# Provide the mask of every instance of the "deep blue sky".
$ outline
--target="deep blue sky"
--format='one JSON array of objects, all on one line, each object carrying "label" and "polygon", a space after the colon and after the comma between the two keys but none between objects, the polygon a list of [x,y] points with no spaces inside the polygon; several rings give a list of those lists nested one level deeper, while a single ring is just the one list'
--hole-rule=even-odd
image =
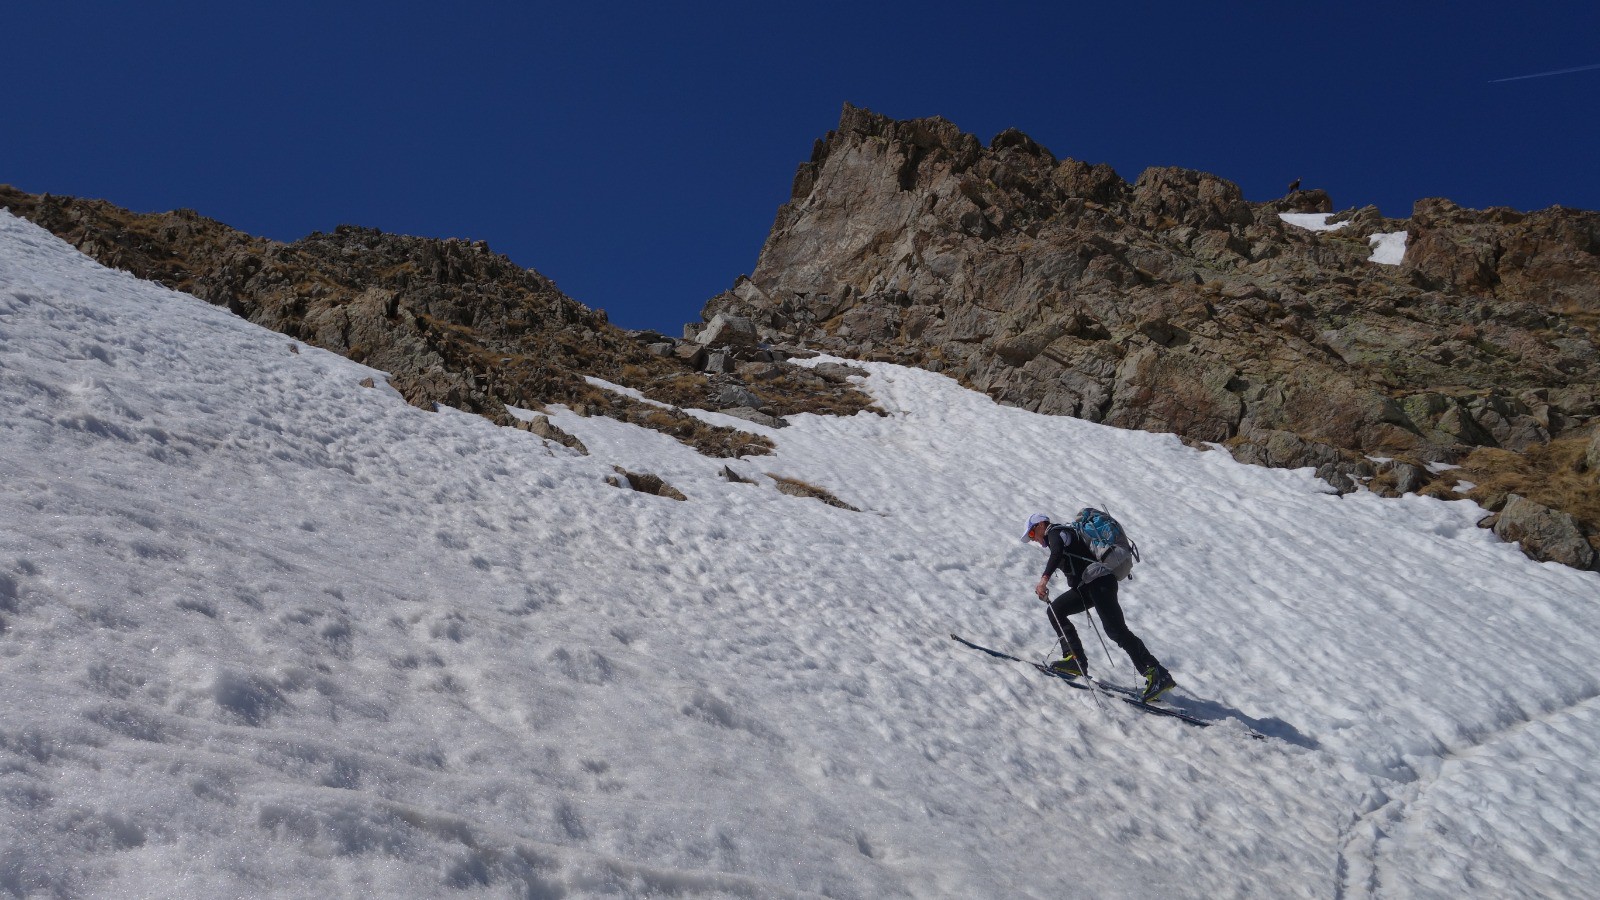
[{"label": "deep blue sky", "polygon": [[1600,63],[1600,3],[1538,3],[1530,13],[1501,2],[1389,3],[794,3],[116,3],[19,0],[6,6],[0,62],[0,181],[31,191],[98,197],[145,212],[187,206],[249,232],[287,241],[346,222],[409,234],[479,238],[625,326],[678,331],[707,298],[750,270],[795,171],[847,101],[899,118],[942,115],[983,140],[1015,125],[1060,156],[1109,163],[1130,182],[1148,165],[1185,165],[1236,180],[1253,201],[1277,197],[1293,177],[1330,191],[1338,208],[1376,204],[1389,216],[1407,216],[1415,199],[1442,195],[1468,206],[1600,208],[1600,69],[1493,84],[1490,80]]}]

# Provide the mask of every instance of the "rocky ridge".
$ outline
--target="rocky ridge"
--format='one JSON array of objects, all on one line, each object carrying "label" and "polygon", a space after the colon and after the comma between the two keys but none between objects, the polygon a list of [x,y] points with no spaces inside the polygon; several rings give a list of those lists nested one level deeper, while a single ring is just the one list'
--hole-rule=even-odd
[{"label": "rocky ridge", "polygon": [[[419,408],[454,407],[561,441],[546,420],[514,416],[507,406],[533,410],[552,402],[662,430],[712,456],[731,457],[771,452],[770,439],[740,429],[712,426],[682,412],[680,407],[720,410],[777,424],[784,415],[802,411],[849,413],[870,407],[870,400],[844,381],[786,364],[787,353],[729,337],[709,349],[698,342],[679,353],[681,341],[615,328],[602,313],[578,304],[538,272],[517,266],[482,242],[400,236],[347,225],[286,244],[250,235],[186,209],[162,214],[136,214],[102,201],[29,194],[0,185],[0,205],[43,226],[102,263],[224,306],[253,322],[391,373],[390,384]],[[651,404],[590,385],[587,375],[632,388],[660,402]]]},{"label": "rocky ridge", "polygon": [[[898,121],[847,105],[839,124],[800,166],[753,272],[707,304],[701,318],[748,317],[762,340],[793,342],[849,357],[890,360],[943,371],[1006,404],[1133,428],[1174,432],[1196,443],[1222,445],[1244,462],[1315,469],[1337,489],[1473,497],[1491,508],[1563,513],[1570,527],[1547,539],[1551,526],[1514,530],[1529,553],[1588,567],[1600,542],[1600,473],[1586,457],[1600,414],[1600,213],[1558,208],[1523,214],[1509,209],[1467,210],[1441,199],[1419,200],[1409,220],[1386,219],[1375,207],[1338,211],[1322,190],[1296,191],[1271,203],[1249,203],[1236,185],[1214,175],[1177,168],[1151,168],[1130,185],[1108,166],[1058,158],[1018,130],[1004,131],[985,146],[943,118]],[[1404,235],[1404,256],[1394,265],[1372,261],[1383,235]],[[1322,213],[1337,229],[1316,231],[1285,221],[1283,213]]]}]

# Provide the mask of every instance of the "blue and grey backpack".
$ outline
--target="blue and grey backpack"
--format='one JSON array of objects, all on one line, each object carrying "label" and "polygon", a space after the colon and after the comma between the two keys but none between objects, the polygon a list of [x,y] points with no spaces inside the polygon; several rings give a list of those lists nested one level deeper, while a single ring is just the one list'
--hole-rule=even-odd
[{"label": "blue and grey backpack", "polygon": [[1071,526],[1088,542],[1097,561],[1111,571],[1119,582],[1129,577],[1133,563],[1140,559],[1137,545],[1129,539],[1121,524],[1107,512],[1094,508],[1083,508]]}]

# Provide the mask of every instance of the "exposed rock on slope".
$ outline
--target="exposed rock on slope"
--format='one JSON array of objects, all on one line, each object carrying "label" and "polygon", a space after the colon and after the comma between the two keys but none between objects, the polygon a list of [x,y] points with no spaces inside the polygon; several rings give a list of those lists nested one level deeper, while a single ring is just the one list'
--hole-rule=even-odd
[{"label": "exposed rock on slope", "polygon": [[252,236],[187,210],[149,215],[131,213],[106,202],[27,194],[0,185],[0,204],[56,233],[101,262],[225,306],[256,323],[392,373],[391,383],[413,404],[428,409],[440,404],[478,413],[502,424],[526,427],[506,411],[506,405],[533,408],[560,401],[586,413],[614,416],[669,433],[713,456],[764,454],[772,445],[769,439],[740,430],[709,425],[677,410],[663,409],[590,387],[583,376],[592,375],[632,387],[673,405],[719,409],[718,394],[737,384],[774,417],[800,410],[852,412],[870,405],[865,395],[790,366],[746,389],[735,369],[705,376],[674,354],[653,352],[646,341],[607,324],[605,316],[565,296],[545,277],[490,251],[485,243],[389,235],[372,229],[343,226],[287,244]]},{"label": "exposed rock on slope", "polygon": [[[707,304],[703,318],[729,313],[752,318],[764,340],[792,340],[847,356],[888,359],[940,369],[1008,404],[1226,444],[1242,460],[1277,466],[1311,466],[1341,490],[1361,479],[1379,489],[1451,491],[1436,483],[1427,464],[1453,462],[1480,446],[1520,451],[1587,430],[1600,410],[1600,356],[1594,336],[1600,315],[1600,214],[1556,208],[1526,215],[1503,209],[1470,212],[1443,200],[1420,201],[1411,220],[1388,220],[1372,207],[1333,215],[1343,228],[1317,232],[1285,222],[1279,213],[1333,212],[1322,191],[1300,191],[1266,204],[1247,203],[1236,185],[1209,174],[1174,168],[1150,168],[1131,186],[1107,166],[1058,159],[1022,133],[1009,129],[985,146],[942,118],[896,121],[847,105],[840,123],[801,165],[753,273]],[[1407,245],[1400,265],[1373,263],[1375,236],[1404,232]],[[1589,501],[1546,496],[1533,499],[1559,510]]]}]

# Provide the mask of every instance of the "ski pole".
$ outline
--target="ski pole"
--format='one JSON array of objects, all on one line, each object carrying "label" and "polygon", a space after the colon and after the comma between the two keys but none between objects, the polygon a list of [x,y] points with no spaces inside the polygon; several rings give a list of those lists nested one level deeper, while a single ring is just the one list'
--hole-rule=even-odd
[{"label": "ski pole", "polygon": [[1097,625],[1091,609],[1085,609],[1086,618],[1090,621],[1091,626],[1100,642],[1108,660],[1108,668],[1114,668],[1114,660],[1104,639]]},{"label": "ski pole", "polygon": [[[1086,668],[1080,660],[1080,666],[1083,670],[1083,676],[1098,708],[1105,710],[1105,704],[1099,687],[1088,673]],[[1053,605],[1047,601],[1047,610],[1059,636],[1064,641],[1065,629],[1061,627],[1061,623],[1055,612]]]}]

